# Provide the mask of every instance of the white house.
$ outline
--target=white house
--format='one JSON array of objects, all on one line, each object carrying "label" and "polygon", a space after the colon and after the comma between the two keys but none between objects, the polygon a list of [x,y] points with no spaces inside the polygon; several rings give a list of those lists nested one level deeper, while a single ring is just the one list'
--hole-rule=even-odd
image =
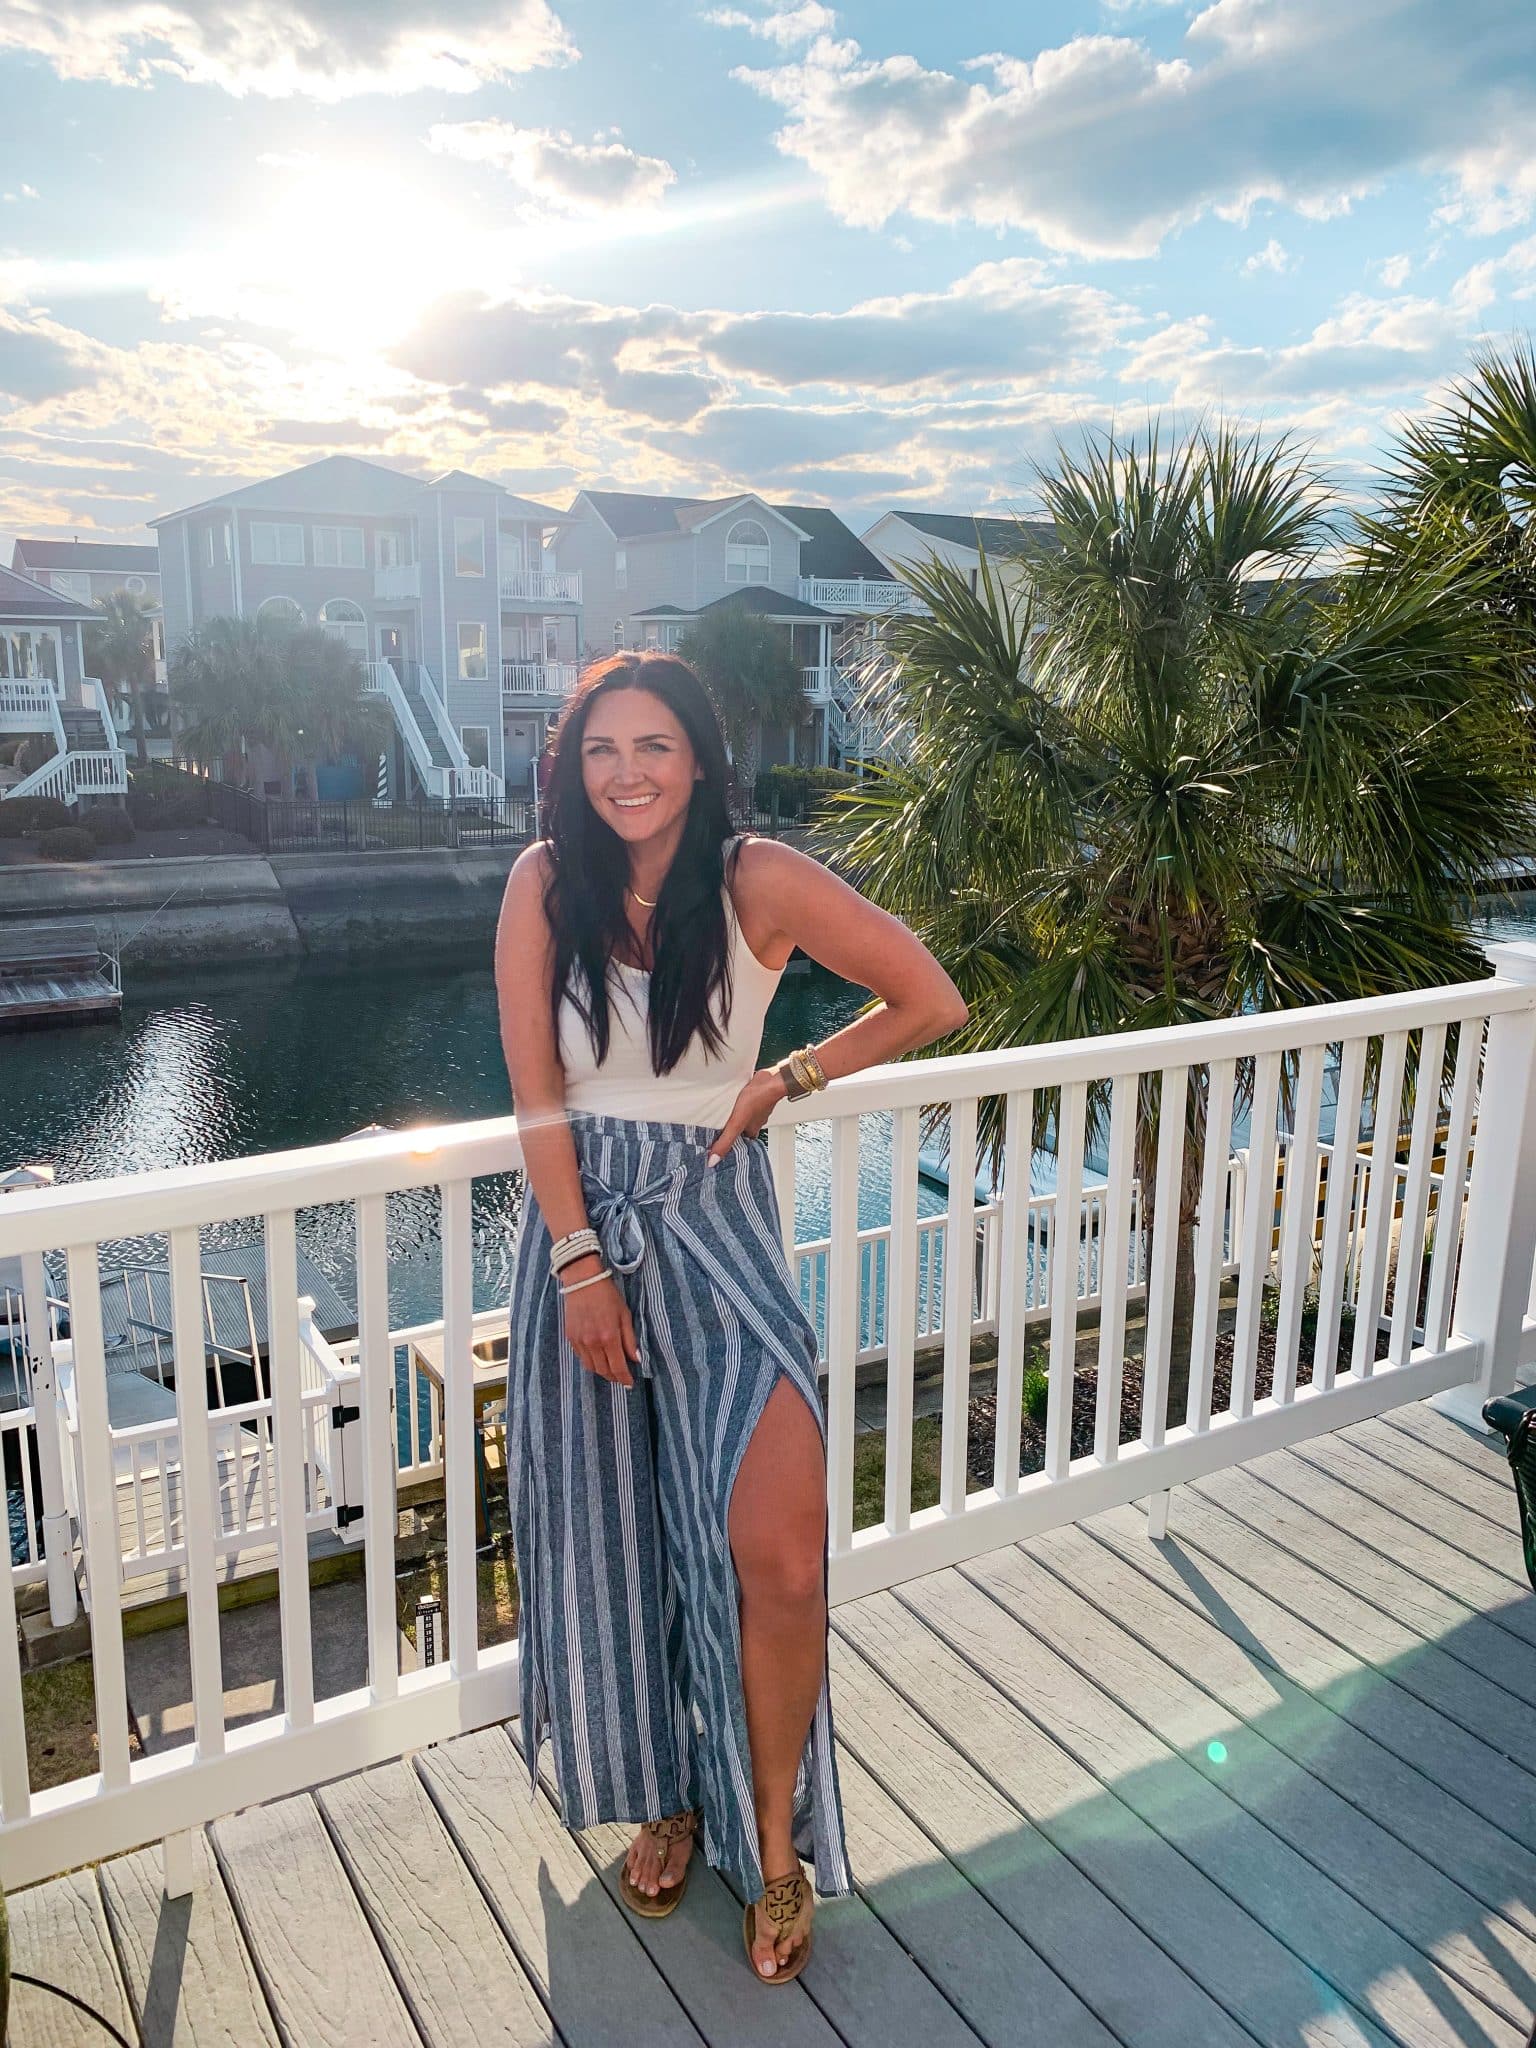
[{"label": "white house", "polygon": [[973,591],[977,586],[983,550],[994,570],[1001,570],[1005,583],[1017,581],[1017,572],[1009,567],[1030,554],[1052,548],[1055,539],[1049,520],[1022,520],[1009,517],[934,513],[897,509],[886,512],[864,534],[863,543],[891,573],[902,574],[908,568],[935,559],[966,574]]}]

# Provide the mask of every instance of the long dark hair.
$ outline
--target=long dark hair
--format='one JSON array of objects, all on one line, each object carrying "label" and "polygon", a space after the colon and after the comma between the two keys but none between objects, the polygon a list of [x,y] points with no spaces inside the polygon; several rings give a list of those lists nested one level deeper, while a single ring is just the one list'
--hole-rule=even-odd
[{"label": "long dark hair", "polygon": [[631,874],[626,843],[593,811],[582,780],[582,747],[588,720],[596,703],[620,690],[645,690],[662,702],[682,726],[702,775],[695,781],[678,850],[661,887],[652,921],[653,962],[649,985],[648,1038],[653,1072],[671,1072],[697,1035],[711,1055],[724,1047],[732,997],[728,937],[723,899],[726,846],[733,830],[727,802],[727,768],[721,723],[694,668],[673,654],[617,653],[587,670],[561,719],[547,791],[546,834],[552,857],[544,902],[554,942],[552,1006],[557,1042],[561,999],[568,993],[584,1023],[599,1065],[607,1058],[610,1039],[610,978],[615,960],[633,943],[624,901]]}]

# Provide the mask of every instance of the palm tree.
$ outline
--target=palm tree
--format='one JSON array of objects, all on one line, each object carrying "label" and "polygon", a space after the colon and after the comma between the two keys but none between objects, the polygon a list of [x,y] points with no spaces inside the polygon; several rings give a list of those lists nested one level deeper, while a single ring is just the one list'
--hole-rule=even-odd
[{"label": "palm tree", "polygon": [[326,758],[346,751],[377,752],[387,739],[389,724],[386,709],[363,695],[361,666],[345,645],[319,627],[296,627],[276,620],[216,617],[177,648],[171,663],[172,690],[186,722],[178,743],[185,757],[204,766],[217,766],[259,744],[290,761]]},{"label": "palm tree", "polygon": [[85,635],[86,670],[97,675],[109,690],[130,695],[135,753],[141,768],[148,763],[143,694],[150,682],[153,661],[148,607],[138,596],[122,588],[97,601],[102,623],[87,627]]},{"label": "palm tree", "polygon": [[787,630],[727,602],[696,618],[679,642],[677,652],[692,663],[716,701],[735,765],[739,784],[749,803],[755,787],[763,726],[797,726],[806,714],[800,673],[793,657]]},{"label": "palm tree", "polygon": [[[1058,548],[1030,559],[1027,584],[1006,586],[984,559],[977,586],[937,561],[910,574],[931,613],[888,622],[864,688],[874,707],[910,733],[910,755],[834,801],[817,836],[879,902],[908,921],[945,964],[969,1002],[972,1021],[948,1049],[980,1050],[1149,1028],[1427,985],[1482,971],[1463,926],[1462,901],[1536,820],[1536,756],[1525,737],[1516,681],[1482,630],[1480,577],[1464,551],[1425,566],[1358,537],[1319,588],[1318,551],[1332,540],[1324,482],[1301,455],[1217,425],[1170,444],[1154,426],[1135,440],[1100,439],[1040,479]],[[1147,1220],[1179,1231],[1170,1416],[1185,1402],[1205,1099],[1191,1087],[1178,1217]],[[1137,1105],[1137,1170],[1150,1205],[1159,1113],[1154,1076]],[[1001,1116],[982,1121],[995,1161]]]}]

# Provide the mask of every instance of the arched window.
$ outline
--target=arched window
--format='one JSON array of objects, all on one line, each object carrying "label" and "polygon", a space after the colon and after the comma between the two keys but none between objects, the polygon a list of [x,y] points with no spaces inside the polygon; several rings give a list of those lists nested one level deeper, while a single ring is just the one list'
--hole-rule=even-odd
[{"label": "arched window", "polygon": [[326,602],[321,608],[318,621],[327,633],[343,642],[351,652],[359,658],[366,660],[368,651],[368,636],[365,616],[360,606],[350,599],[334,599]]},{"label": "arched window", "polygon": [[733,584],[768,583],[770,569],[770,551],[767,533],[760,523],[750,518],[734,522],[726,537],[726,581]]},{"label": "arched window", "polygon": [[256,612],[257,623],[289,628],[301,626],[306,622],[304,612],[294,599],[284,596],[272,596],[262,601]]}]

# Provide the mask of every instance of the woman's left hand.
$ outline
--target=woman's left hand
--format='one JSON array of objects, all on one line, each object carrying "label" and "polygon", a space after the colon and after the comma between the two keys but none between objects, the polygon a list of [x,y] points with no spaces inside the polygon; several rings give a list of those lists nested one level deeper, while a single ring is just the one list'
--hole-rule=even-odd
[{"label": "woman's left hand", "polygon": [[772,1070],[764,1069],[754,1074],[738,1094],[729,1119],[708,1149],[707,1165],[715,1167],[740,1136],[755,1137],[762,1129],[775,1106],[785,1098],[787,1091],[783,1079]]}]

